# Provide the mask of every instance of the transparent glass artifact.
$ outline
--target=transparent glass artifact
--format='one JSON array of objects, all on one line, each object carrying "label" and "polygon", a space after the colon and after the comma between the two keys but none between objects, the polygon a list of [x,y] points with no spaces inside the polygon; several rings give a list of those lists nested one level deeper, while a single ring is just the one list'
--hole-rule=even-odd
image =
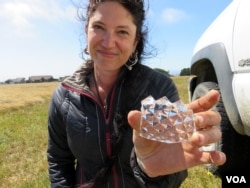
[{"label": "transparent glass artifact", "polygon": [[196,131],[194,121],[193,115],[193,111],[187,108],[185,104],[181,101],[173,103],[170,102],[167,97],[163,97],[157,100],[156,100],[151,96],[149,96],[143,100],[142,99],[141,106],[142,118],[140,130],[140,136],[149,139],[161,142],[168,143],[176,143],[186,141],[188,141],[189,137]]}]

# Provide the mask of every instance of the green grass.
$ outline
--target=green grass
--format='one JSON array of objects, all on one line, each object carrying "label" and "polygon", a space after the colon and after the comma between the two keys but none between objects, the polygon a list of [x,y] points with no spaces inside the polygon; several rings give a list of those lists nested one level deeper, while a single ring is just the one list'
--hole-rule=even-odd
[{"label": "green grass", "polygon": [[[47,143],[47,116],[50,94],[43,101],[37,102],[31,105],[29,104],[14,110],[11,108],[0,112],[0,188],[45,188],[49,187],[49,181],[48,177],[46,153]],[[221,187],[221,181],[206,170],[201,166],[200,166],[189,169],[189,175],[181,187],[184,188],[217,188]],[[173,79],[177,86],[182,100],[186,103],[188,102],[187,83],[188,77],[175,77]],[[54,86],[50,88],[52,93]]]},{"label": "green grass", "polygon": [[48,101],[37,104],[20,109],[3,113],[0,116],[0,183],[0,187],[14,187],[18,188],[37,187],[48,187],[49,183],[48,179],[46,155],[47,139],[47,119]]}]

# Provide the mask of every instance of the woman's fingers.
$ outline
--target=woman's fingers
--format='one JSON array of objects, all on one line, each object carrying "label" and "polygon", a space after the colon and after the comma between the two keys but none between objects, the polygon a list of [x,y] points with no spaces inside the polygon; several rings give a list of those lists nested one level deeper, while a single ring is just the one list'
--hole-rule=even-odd
[{"label": "woman's fingers", "polygon": [[221,114],[220,116],[219,112],[210,110],[209,111],[197,113],[194,116],[194,120],[197,132],[199,130],[200,130],[212,127],[212,126],[219,125],[219,124],[221,121]]},{"label": "woman's fingers", "polygon": [[201,131],[194,132],[190,139],[193,145],[197,145],[195,146],[199,147],[213,143],[218,142],[221,137],[221,132],[218,128],[214,127],[212,128],[211,128]]},{"label": "woman's fingers", "polygon": [[216,90],[212,90],[207,93],[207,94],[200,98],[188,104],[187,106],[195,112],[199,112],[208,110],[214,106],[219,100],[220,96],[219,92]]},{"label": "woman's fingers", "polygon": [[200,159],[200,163],[203,164],[208,164],[223,165],[226,161],[226,156],[223,152],[215,151],[211,151],[207,152],[202,152],[201,158]]},{"label": "woman's fingers", "polygon": [[[209,145],[209,144],[218,142],[221,137],[222,134],[218,127],[212,127],[211,128],[205,129],[204,130],[195,132],[191,137],[190,141],[192,144],[192,145],[197,147],[200,148],[201,155],[195,155],[200,157],[198,159],[197,157],[198,162],[202,164],[206,164],[210,163],[211,164],[220,165],[224,164],[226,160],[226,156],[223,152],[217,151],[202,151],[201,147],[204,146]],[[190,149],[192,150],[193,148],[191,147]]]},{"label": "woman's fingers", "polygon": [[128,115],[128,122],[133,129],[139,132],[140,128],[141,114],[141,112],[136,110],[132,111],[130,111]]}]

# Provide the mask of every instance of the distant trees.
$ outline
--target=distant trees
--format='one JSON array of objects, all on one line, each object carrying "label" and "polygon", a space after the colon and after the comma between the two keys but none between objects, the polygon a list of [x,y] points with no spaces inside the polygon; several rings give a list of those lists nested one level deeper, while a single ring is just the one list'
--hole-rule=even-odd
[{"label": "distant trees", "polygon": [[[186,76],[191,75],[191,73],[190,68],[183,68],[180,73],[179,76]],[[174,76],[170,74],[170,72],[163,69],[158,68],[154,68],[155,71],[156,69],[156,71],[166,75],[169,76]]]},{"label": "distant trees", "polygon": [[180,75],[180,76],[184,76],[191,75],[191,73],[190,68],[185,68],[181,70]]}]

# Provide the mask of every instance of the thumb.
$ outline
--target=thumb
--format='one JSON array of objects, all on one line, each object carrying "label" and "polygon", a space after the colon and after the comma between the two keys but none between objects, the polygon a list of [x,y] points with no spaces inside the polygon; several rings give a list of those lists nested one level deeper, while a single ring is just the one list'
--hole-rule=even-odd
[{"label": "thumb", "polygon": [[134,110],[132,111],[130,111],[128,115],[128,122],[133,129],[137,131],[141,130],[140,129],[141,113],[140,111]]}]

